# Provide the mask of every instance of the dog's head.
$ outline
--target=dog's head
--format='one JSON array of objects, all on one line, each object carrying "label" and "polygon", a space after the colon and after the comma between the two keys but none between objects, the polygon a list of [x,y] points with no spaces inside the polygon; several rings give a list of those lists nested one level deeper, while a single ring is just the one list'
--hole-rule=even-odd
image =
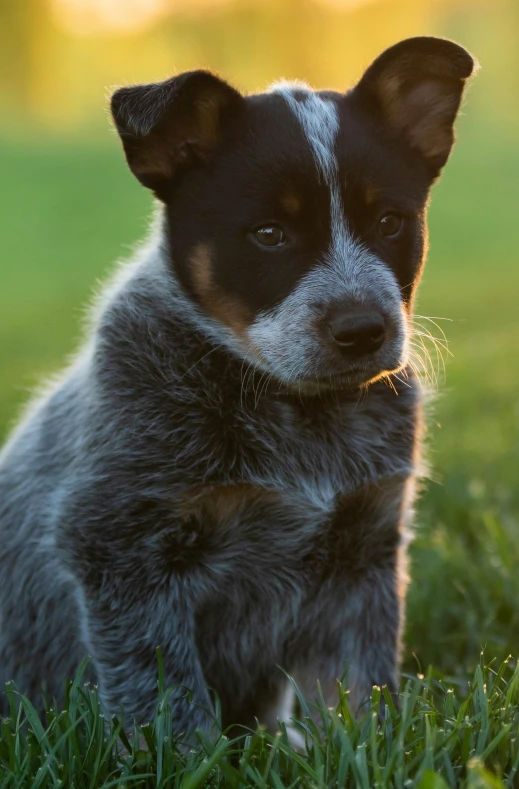
[{"label": "dog's head", "polygon": [[350,92],[313,91],[301,84],[279,83],[264,94],[245,96],[205,70],[186,73],[162,83],[118,89],[112,99],[112,112],[132,172],[165,203],[171,262],[182,287],[206,329],[237,353],[286,384],[310,388],[321,385],[357,387],[403,367],[407,358],[408,319],[426,248],[426,209],[429,189],[447,160],[453,143],[453,126],[466,80],[474,70],[474,59],[459,45],[436,38],[415,38],[400,42],[380,55]]}]

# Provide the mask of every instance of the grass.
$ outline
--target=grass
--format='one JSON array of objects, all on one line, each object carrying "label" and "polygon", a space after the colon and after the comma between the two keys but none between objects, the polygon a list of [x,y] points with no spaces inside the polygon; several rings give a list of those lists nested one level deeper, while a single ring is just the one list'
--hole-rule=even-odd
[{"label": "grass", "polygon": [[224,787],[228,789],[297,787],[303,789],[328,789],[333,787],[443,789],[462,787],[469,789],[491,789],[517,786],[519,767],[519,668],[511,669],[508,660],[497,670],[480,665],[463,692],[431,677],[408,679],[400,695],[399,710],[384,689],[374,688],[370,709],[360,721],[351,716],[347,693],[341,687],[337,709],[315,704],[312,710],[300,695],[301,715],[295,724],[306,740],[305,752],[295,752],[290,746],[284,725],[276,736],[260,730],[233,740],[216,728],[210,737],[199,735],[198,747],[188,752],[172,735],[167,693],[163,694],[153,723],[130,731],[115,716],[109,721],[103,718],[95,688],[82,684],[82,672],[68,685],[63,710],[49,704],[45,715],[39,716],[30,700],[8,689],[12,715],[3,721],[0,742],[0,788],[30,787],[34,789],[121,787],[196,789],[200,787]]},{"label": "grass", "polygon": [[[80,677],[70,687],[64,711],[49,710],[40,721],[29,701],[11,691],[12,715],[2,726],[0,741],[0,787],[110,786],[233,787],[408,787],[421,788],[519,786],[519,681],[515,660],[519,654],[519,495],[516,478],[519,459],[519,420],[517,363],[519,268],[516,261],[516,214],[519,203],[519,152],[513,135],[468,118],[460,124],[460,144],[433,195],[430,219],[431,249],[417,312],[450,320],[437,322],[447,334],[451,356],[431,414],[427,439],[432,475],[418,507],[416,537],[411,549],[412,583],[409,591],[404,671],[401,713],[388,709],[381,729],[370,715],[360,724],[352,720],[343,696],[339,715],[324,710],[326,736],[321,741],[307,721],[310,750],[305,756],[290,752],[283,735],[275,740],[260,731],[240,745],[223,738],[186,756],[175,750],[164,707],[153,725],[144,730],[148,751],[133,751],[117,721],[102,721],[95,689],[83,688]],[[83,307],[97,281],[106,275],[114,259],[126,255],[144,231],[151,202],[128,174],[117,145],[34,143],[5,141],[0,148],[2,232],[0,236],[0,437],[4,435],[31,387],[60,364],[78,343]],[[131,755],[122,757],[115,744],[123,743]],[[492,667],[481,666],[481,647]]]}]

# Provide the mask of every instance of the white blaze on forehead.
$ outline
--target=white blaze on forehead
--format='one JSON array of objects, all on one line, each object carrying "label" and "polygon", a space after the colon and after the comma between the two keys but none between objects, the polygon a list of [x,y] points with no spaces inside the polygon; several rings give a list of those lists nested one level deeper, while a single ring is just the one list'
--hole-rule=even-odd
[{"label": "white blaze on forehead", "polygon": [[333,100],[322,98],[303,83],[295,83],[278,83],[271,88],[273,92],[283,97],[298,120],[309,143],[320,176],[328,186],[330,193],[330,218],[331,232],[330,247],[326,262],[333,266],[337,265],[348,266],[347,259],[358,247],[347,228],[340,188],[339,166],[336,154],[336,143],[339,130],[339,117],[337,104]]},{"label": "white blaze on forehead", "polygon": [[338,164],[335,152],[335,144],[339,128],[339,119],[337,107],[333,101],[324,99],[311,90],[303,83],[277,83],[272,87],[271,91],[283,97],[298,120],[310,145],[320,173],[331,186],[336,181],[338,173]]}]

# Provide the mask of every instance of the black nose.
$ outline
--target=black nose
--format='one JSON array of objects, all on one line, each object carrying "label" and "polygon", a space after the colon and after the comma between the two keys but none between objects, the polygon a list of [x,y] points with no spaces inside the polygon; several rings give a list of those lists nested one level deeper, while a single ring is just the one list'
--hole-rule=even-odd
[{"label": "black nose", "polygon": [[358,357],[376,352],[383,344],[385,337],[385,327],[383,317],[378,312],[358,312],[350,310],[335,313],[330,319],[328,323],[331,334],[343,354],[353,357]]}]

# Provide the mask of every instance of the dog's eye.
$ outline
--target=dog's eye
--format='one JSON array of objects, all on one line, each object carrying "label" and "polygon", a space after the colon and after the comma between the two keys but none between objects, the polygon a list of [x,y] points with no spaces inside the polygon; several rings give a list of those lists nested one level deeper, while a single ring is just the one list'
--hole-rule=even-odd
[{"label": "dog's eye", "polygon": [[402,224],[402,217],[395,214],[387,214],[380,219],[379,224],[379,232],[384,236],[394,236],[398,233],[401,228]]},{"label": "dog's eye", "polygon": [[271,247],[282,246],[286,240],[284,232],[281,227],[274,225],[257,228],[253,233],[254,237],[262,246]]}]

